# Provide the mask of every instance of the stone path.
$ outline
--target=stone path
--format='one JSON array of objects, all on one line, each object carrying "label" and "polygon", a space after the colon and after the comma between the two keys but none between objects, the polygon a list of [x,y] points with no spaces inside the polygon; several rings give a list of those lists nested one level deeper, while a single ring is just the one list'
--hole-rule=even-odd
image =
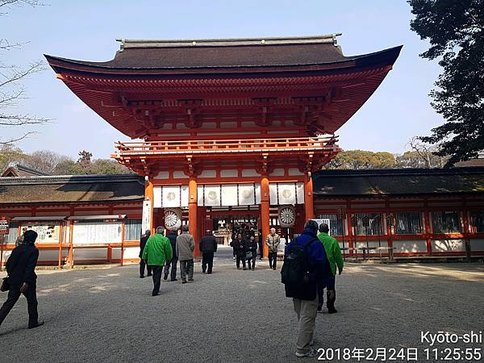
[{"label": "stone path", "polygon": [[[122,267],[96,268],[57,271],[41,270],[38,274],[39,311],[46,324],[34,330],[27,330],[26,300],[22,297],[0,328],[0,362],[286,362],[317,361],[316,357],[302,360],[295,357],[296,320],[290,299],[285,298],[279,271],[267,270],[266,261],[260,262],[255,271],[236,271],[230,259],[218,259],[212,275],[201,274],[200,263],[195,264],[195,282],[183,285],[179,282],[163,282],[160,296],[151,297],[152,282],[149,278],[139,279],[136,265]],[[484,330],[484,266],[480,264],[403,264],[399,265],[349,264],[337,281],[337,315],[319,314],[317,320],[315,348],[385,348],[418,348],[419,361],[426,361],[423,351],[429,345],[420,341],[421,331],[464,333]],[[482,348],[482,344],[467,345],[457,344],[452,346]],[[0,302],[5,300],[7,294],[1,293]]]}]

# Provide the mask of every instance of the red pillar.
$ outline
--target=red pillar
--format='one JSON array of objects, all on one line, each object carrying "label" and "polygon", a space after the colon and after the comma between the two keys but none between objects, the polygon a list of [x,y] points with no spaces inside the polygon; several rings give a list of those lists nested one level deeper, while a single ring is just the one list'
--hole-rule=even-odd
[{"label": "red pillar", "polygon": [[314,213],[313,192],[313,183],[311,175],[311,173],[306,174],[305,187],[305,201],[304,199],[305,207],[305,219],[306,221],[310,219],[314,218]]},{"label": "red pillar", "polygon": [[[150,179],[146,178],[145,183],[145,200],[150,202],[149,214],[148,219],[149,217],[149,224],[148,228],[150,229],[152,236],[155,232],[154,219],[154,187],[152,182]],[[141,232],[144,234],[145,230]]]},{"label": "red pillar", "polygon": [[263,176],[261,180],[261,224],[263,243],[263,256],[266,257],[268,256],[268,249],[265,241],[270,232],[270,200],[269,185],[269,181],[267,176]]},{"label": "red pillar", "polygon": [[425,235],[426,241],[427,253],[428,255],[432,255],[432,235],[430,223],[430,212],[428,208],[428,203],[426,200],[424,203],[424,221]]},{"label": "red pillar", "polygon": [[188,208],[189,216],[188,220],[189,228],[189,232],[193,237],[195,241],[195,245],[194,256],[199,257],[199,247],[198,222],[197,215],[198,209],[197,200],[198,202],[197,195],[197,182],[195,177],[190,177],[189,182],[189,195]]}]

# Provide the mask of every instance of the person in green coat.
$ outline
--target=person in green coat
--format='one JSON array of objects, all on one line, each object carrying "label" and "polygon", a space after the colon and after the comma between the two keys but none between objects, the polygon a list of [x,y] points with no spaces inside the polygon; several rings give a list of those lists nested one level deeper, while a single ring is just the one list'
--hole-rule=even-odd
[{"label": "person in green coat", "polygon": [[165,228],[160,226],[156,228],[156,233],[148,239],[144,248],[142,256],[142,259],[145,260],[147,265],[152,268],[152,275],[154,287],[152,292],[152,296],[155,296],[159,294],[163,266],[172,259],[173,255],[171,244],[168,238],[164,236]]},{"label": "person in green coat", "polygon": [[336,297],[335,284],[336,269],[337,267],[340,275],[342,273],[344,264],[339,244],[337,240],[329,235],[329,229],[328,225],[323,223],[319,227],[319,231],[318,238],[323,244],[330,267],[331,273],[323,282],[319,284],[318,291],[319,299],[318,308],[318,312],[322,312],[322,308],[324,301],[323,293],[326,286],[327,292],[327,307],[330,314],[336,313],[337,311],[334,306]]}]

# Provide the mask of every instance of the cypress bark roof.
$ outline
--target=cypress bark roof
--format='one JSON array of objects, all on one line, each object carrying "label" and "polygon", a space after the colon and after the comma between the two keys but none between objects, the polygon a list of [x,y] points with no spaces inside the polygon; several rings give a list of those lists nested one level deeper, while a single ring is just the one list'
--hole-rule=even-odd
[{"label": "cypress bark roof", "polygon": [[[369,54],[346,57],[336,42],[336,35],[325,36],[293,38],[239,39],[166,41],[168,40],[122,40],[120,49],[112,60],[101,62],[75,60],[45,55],[48,61],[57,73],[72,67],[83,67],[92,71],[137,70],[203,70],[210,73],[228,69],[285,68],[341,64],[344,69],[344,63],[356,61],[356,66],[370,66],[376,64],[393,64],[399,54],[401,46]],[[355,66],[350,63],[347,67]]]},{"label": "cypress bark roof", "polygon": [[403,169],[357,170],[325,170],[313,174],[314,190],[314,195],[330,197],[337,196],[369,197],[376,196],[439,195],[475,193],[484,193],[484,168],[474,168],[436,169]]},{"label": "cypress bark roof", "polygon": [[0,204],[66,203],[107,202],[123,202],[142,201],[144,198],[144,182],[143,178],[135,175],[85,175],[81,176],[61,176],[0,178]]}]

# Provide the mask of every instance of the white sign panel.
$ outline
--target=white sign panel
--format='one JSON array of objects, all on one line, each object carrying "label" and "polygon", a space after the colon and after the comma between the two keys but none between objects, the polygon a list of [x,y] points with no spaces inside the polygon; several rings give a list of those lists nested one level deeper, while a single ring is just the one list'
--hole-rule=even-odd
[{"label": "white sign panel", "polygon": [[32,223],[30,224],[26,224],[22,225],[21,230],[22,235],[26,230],[31,230],[35,231],[38,235],[36,242],[39,243],[58,243],[60,234],[60,225],[55,223],[51,224],[42,224]]},{"label": "white sign panel", "polygon": [[296,204],[296,187],[295,183],[279,183],[278,186],[278,199],[279,203],[277,204],[288,205],[292,205]]},{"label": "white sign panel", "polygon": [[188,207],[189,195],[189,189],[188,185],[183,185],[181,186],[180,187],[180,191],[181,201],[180,199],[181,204],[180,207]]},{"label": "white sign panel", "polygon": [[220,194],[220,185],[206,185],[204,189],[204,205],[207,206],[219,206],[221,205]]},{"label": "white sign panel", "polygon": [[145,200],[144,202],[143,200],[142,220],[142,228],[141,233],[145,233],[146,230],[150,230],[151,228],[151,217],[152,213],[151,206],[151,201],[149,200]]},{"label": "white sign panel", "polygon": [[270,204],[273,205],[278,205],[278,194],[277,183],[270,183],[269,186],[270,200]]},{"label": "white sign panel", "polygon": [[162,187],[162,207],[166,208],[175,207],[180,207],[181,203],[180,192],[180,187],[178,186],[166,186]]},{"label": "white sign panel", "polygon": [[270,205],[287,205],[304,204],[304,183],[299,182],[297,183],[272,183],[269,185],[270,199]]},{"label": "white sign panel", "polygon": [[[161,208],[162,206],[162,187],[160,186],[155,186],[153,189],[154,203],[153,207],[156,208]],[[144,231],[143,232],[144,234]]]},{"label": "white sign panel", "polygon": [[122,241],[122,222],[91,222],[89,223],[76,223],[73,227],[73,244],[96,244],[119,243]]},{"label": "white sign panel", "polygon": [[238,189],[236,184],[234,185],[222,185],[222,206],[235,206],[238,204],[237,191]]},{"label": "white sign panel", "polygon": [[305,197],[304,188],[304,183],[296,183],[296,190],[297,204],[304,204],[305,202],[305,200],[304,195]]},{"label": "white sign panel", "polygon": [[255,195],[254,185],[250,184],[246,185],[239,185],[239,205],[252,205],[256,204]]}]

